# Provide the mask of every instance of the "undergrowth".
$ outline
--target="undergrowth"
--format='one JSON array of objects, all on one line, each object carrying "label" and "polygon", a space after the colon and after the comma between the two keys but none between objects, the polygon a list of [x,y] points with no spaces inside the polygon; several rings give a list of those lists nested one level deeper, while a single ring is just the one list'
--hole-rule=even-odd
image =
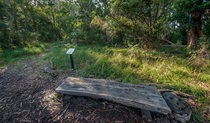
[{"label": "undergrowth", "polygon": [[[184,92],[195,96],[202,105],[196,112],[200,112],[207,108],[210,104],[210,61],[207,59],[203,60],[197,64],[197,59],[196,55],[190,54],[190,52],[183,48],[183,53],[179,51],[171,49],[163,50],[162,49],[156,50],[144,50],[136,46],[125,48],[102,46],[91,45],[81,46],[74,46],[70,44],[62,44],[58,45],[54,45],[51,51],[43,58],[52,60],[54,65],[60,70],[64,72],[71,72],[70,66],[69,55],[65,54],[69,47],[76,47],[75,53],[73,54],[75,66],[75,72],[84,77],[91,77],[107,79],[111,79],[124,82],[137,84],[144,83],[151,83],[155,84],[160,88],[167,88],[172,90]],[[201,120],[201,118],[195,114],[196,119]]]},{"label": "undergrowth", "polygon": [[0,68],[3,68],[7,66],[5,65],[9,65],[18,61],[22,60],[27,59],[37,54],[41,54],[41,53],[45,52],[45,51],[49,45],[48,43],[36,43],[32,45],[28,44],[27,46],[21,47],[16,48],[12,49],[1,50],[0,53]]},{"label": "undergrowth", "polygon": [[[157,85],[158,88],[162,88],[169,89],[186,93],[193,95],[197,98],[199,103],[201,106],[196,110],[193,111],[198,113],[193,113],[193,117],[200,121],[201,121],[201,112],[205,110],[210,104],[210,59],[202,59],[197,55],[191,53],[186,49],[175,50],[171,48],[167,49],[162,48],[157,50],[148,50],[142,49],[137,46],[133,46],[128,48],[111,47],[105,46],[90,45],[80,46],[69,44],[54,43],[51,46],[50,50],[43,56],[43,60],[48,60],[52,61],[53,65],[59,72],[64,73],[70,73],[71,71],[69,56],[65,54],[67,50],[72,47],[76,48],[76,49],[73,55],[75,66],[75,72],[84,77],[91,77],[107,79],[111,79],[124,82],[136,84],[147,83],[151,83]],[[39,47],[37,51],[36,47],[26,50],[27,52],[21,50],[10,51],[7,56],[7,51],[3,54],[1,54],[1,58],[5,55],[8,57],[3,57],[5,61],[8,61],[20,55],[22,51],[26,55],[40,53],[45,50],[45,44],[42,51],[42,47]],[[20,53],[15,53],[19,51]],[[183,50],[182,52],[179,50]]]}]

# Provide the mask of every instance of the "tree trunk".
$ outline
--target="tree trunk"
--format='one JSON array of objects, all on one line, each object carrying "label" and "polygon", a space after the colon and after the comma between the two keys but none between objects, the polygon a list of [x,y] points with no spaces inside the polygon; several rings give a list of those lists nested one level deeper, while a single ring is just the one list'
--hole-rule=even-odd
[{"label": "tree trunk", "polygon": [[56,8],[57,11],[60,10],[60,0],[55,0]]},{"label": "tree trunk", "polygon": [[[194,26],[189,30],[188,31],[187,38],[188,48],[196,48],[199,42],[198,42],[200,37],[204,35],[204,32],[201,27],[202,25],[202,15],[204,11],[205,10],[196,9],[198,10],[194,10],[191,14],[191,18],[192,16],[191,21],[193,23],[190,23]],[[199,0],[195,3],[198,5],[202,5],[204,1],[200,0],[199,2]]]},{"label": "tree trunk", "polygon": [[199,38],[199,33],[197,33],[196,28],[193,28],[189,30],[187,36],[188,49],[189,48],[196,48]]},{"label": "tree trunk", "polygon": [[139,44],[139,40],[140,40],[138,36],[136,35],[138,34],[134,34],[134,42],[135,44]]},{"label": "tree trunk", "polygon": [[202,23],[202,13],[200,12],[194,12],[192,15],[192,24],[195,26],[193,27],[192,28],[188,30],[187,39],[188,48],[193,48],[193,49],[197,47],[199,39],[203,34],[203,31],[201,27]]},{"label": "tree trunk", "polygon": [[10,5],[10,0],[5,0],[6,4],[9,5]]},{"label": "tree trunk", "polygon": [[109,40],[107,33],[107,29],[105,29],[104,33],[105,32],[106,41],[108,44]]}]

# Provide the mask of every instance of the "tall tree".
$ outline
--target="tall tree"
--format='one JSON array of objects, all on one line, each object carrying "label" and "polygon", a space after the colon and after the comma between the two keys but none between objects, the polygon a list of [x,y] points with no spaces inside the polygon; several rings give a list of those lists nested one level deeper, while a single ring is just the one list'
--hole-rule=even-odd
[{"label": "tall tree", "polygon": [[[111,17],[113,21],[111,22],[117,21],[121,29],[119,30],[122,35],[122,31],[125,33],[131,33],[132,31],[132,34],[135,39],[135,43],[139,43],[139,38],[143,41],[145,41],[146,45],[150,45],[151,43],[155,43],[159,38],[163,38],[167,28],[168,24],[169,11],[171,2],[169,0],[124,0],[112,0],[111,3],[111,13],[110,17]],[[127,35],[129,34],[125,34],[123,35]],[[123,30],[124,27],[124,32]]]},{"label": "tall tree", "polygon": [[204,25],[204,19],[206,15],[206,9],[210,8],[210,2],[207,0],[179,0],[175,5],[174,21],[175,19],[180,25],[180,27],[184,27],[186,29],[187,33],[186,37],[188,46],[190,48],[196,48],[199,42],[199,38],[205,35],[204,31],[204,27],[202,28],[203,23]]}]

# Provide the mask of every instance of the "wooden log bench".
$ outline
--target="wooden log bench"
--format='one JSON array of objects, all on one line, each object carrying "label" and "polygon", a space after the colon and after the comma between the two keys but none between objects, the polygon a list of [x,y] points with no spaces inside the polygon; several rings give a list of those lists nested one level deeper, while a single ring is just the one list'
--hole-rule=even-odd
[{"label": "wooden log bench", "polygon": [[142,85],[122,83],[120,82],[116,82],[111,80],[99,79],[81,78],[69,77],[58,87],[56,88],[56,92],[63,94],[66,94],[80,96],[86,96],[91,97],[97,99],[104,99],[108,100],[128,106],[136,108],[142,109],[142,114],[149,118],[152,116],[149,116],[148,111],[158,112],[159,113],[166,114],[171,113],[171,109],[168,106],[160,93],[155,86]]}]

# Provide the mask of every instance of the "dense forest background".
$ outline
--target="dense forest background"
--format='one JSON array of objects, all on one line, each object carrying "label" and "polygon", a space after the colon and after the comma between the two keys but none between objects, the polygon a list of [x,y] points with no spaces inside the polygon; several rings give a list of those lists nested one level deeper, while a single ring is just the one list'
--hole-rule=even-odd
[{"label": "dense forest background", "polygon": [[189,46],[187,48],[195,49],[200,48],[203,43],[207,49],[210,41],[210,4],[209,0],[0,0],[0,50],[11,49],[39,42],[51,42],[59,40],[69,41],[77,43],[92,44],[124,45],[129,45],[138,44],[145,47],[157,47],[161,44],[180,45],[180,44]]}]

